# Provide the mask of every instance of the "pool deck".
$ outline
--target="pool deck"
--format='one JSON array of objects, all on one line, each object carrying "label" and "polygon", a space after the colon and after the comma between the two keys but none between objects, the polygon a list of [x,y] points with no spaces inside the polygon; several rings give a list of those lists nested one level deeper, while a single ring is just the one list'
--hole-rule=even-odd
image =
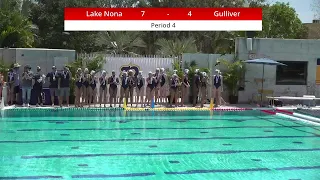
[{"label": "pool deck", "polygon": [[[228,110],[240,110],[270,110],[275,109],[288,110],[292,110],[299,109],[299,107],[297,106],[293,106],[273,107],[260,107],[256,105],[246,104],[236,104],[232,105],[229,105],[216,107],[213,109]],[[2,108],[2,110],[17,109],[30,109],[28,108],[37,109],[54,109],[61,108],[58,106],[50,106],[50,105],[39,107],[32,105],[29,107],[16,106],[12,105],[14,106],[6,106]],[[170,109],[192,110],[198,110],[200,111],[209,109],[210,105],[206,103],[202,109],[200,106],[194,107],[191,106],[193,105],[187,105],[184,107],[176,107]],[[106,108],[110,109],[110,105],[108,105],[100,107],[97,103],[96,106],[90,106],[92,107],[85,106],[82,108],[92,108],[90,109],[99,108]],[[135,109],[139,110],[140,109],[152,109],[149,107],[143,108],[139,105],[137,108],[134,104],[131,108],[131,106],[127,106],[127,108],[131,110]],[[303,109],[316,110],[320,110],[320,106],[316,106],[314,107],[309,107],[311,108],[303,107]],[[165,106],[156,105],[154,109],[169,109],[169,107]],[[65,109],[68,108],[77,108],[73,105],[68,106],[70,107],[61,107]],[[116,108],[120,107],[117,104]]]}]

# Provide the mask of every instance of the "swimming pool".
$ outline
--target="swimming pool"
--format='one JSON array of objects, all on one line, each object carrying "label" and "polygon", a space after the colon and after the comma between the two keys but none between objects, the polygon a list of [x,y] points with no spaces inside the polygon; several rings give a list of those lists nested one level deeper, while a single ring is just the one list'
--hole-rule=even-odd
[{"label": "swimming pool", "polygon": [[282,180],[296,179],[319,180],[320,174],[320,127],[278,116],[265,114],[259,111],[225,112],[186,111],[180,112],[127,112],[120,110],[107,110],[71,109],[69,110],[5,110],[0,121],[0,179],[138,179],[161,179],[232,180],[266,180],[273,179]]}]

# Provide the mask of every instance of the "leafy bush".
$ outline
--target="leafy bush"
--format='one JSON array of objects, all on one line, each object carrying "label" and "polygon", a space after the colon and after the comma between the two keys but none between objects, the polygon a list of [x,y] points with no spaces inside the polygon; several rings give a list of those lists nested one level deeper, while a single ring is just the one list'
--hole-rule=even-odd
[{"label": "leafy bush", "polygon": [[75,77],[74,77],[78,68],[88,68],[90,72],[92,70],[93,70],[97,72],[101,71],[103,67],[105,61],[103,57],[101,56],[95,56],[97,57],[89,58],[80,58],[67,65],[68,66],[73,77],[71,79],[70,92],[73,96],[74,92],[75,86]]},{"label": "leafy bush", "polygon": [[233,60],[226,60],[222,59],[220,60],[219,60],[222,66],[224,66],[225,71],[223,73],[223,83],[226,87],[230,95],[234,96],[238,96],[238,90],[240,86],[239,84],[242,78],[245,71],[245,65],[243,61],[235,59]]}]

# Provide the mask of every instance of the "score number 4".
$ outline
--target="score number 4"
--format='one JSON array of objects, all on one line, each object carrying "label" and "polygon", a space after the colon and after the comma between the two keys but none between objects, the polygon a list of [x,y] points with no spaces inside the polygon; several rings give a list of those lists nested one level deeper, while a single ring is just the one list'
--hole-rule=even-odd
[{"label": "score number 4", "polygon": [[189,10],[188,16],[192,17],[190,16],[192,16],[192,12],[190,11]]}]

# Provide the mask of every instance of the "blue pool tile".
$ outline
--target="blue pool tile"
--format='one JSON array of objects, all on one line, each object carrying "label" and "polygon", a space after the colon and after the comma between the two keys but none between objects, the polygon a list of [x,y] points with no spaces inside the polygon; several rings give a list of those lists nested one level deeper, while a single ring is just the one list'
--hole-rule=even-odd
[{"label": "blue pool tile", "polygon": [[173,164],[177,164],[181,162],[178,161],[168,161]]},{"label": "blue pool tile", "polygon": [[79,167],[88,167],[88,164],[78,164]]},{"label": "blue pool tile", "polygon": [[148,147],[153,148],[159,147],[156,145],[151,145]]},{"label": "blue pool tile", "polygon": [[228,143],[227,144],[223,144],[223,146],[231,146],[233,144]]},{"label": "blue pool tile", "polygon": [[205,134],[210,132],[203,132],[205,131],[199,133]]},{"label": "blue pool tile", "polygon": [[62,136],[70,136],[70,134],[59,134]]},{"label": "blue pool tile", "polygon": [[264,132],[273,132],[275,131],[269,130],[264,130]]},{"label": "blue pool tile", "polygon": [[250,159],[253,161],[257,161],[258,162],[262,160],[260,159]]},{"label": "blue pool tile", "polygon": [[79,147],[71,147],[71,149],[79,149]]},{"label": "blue pool tile", "polygon": [[134,135],[141,135],[141,133],[135,132],[130,134]]},{"label": "blue pool tile", "polygon": [[228,121],[239,122],[243,122],[247,120],[230,120]]},{"label": "blue pool tile", "polygon": [[297,144],[303,144],[303,142],[295,141],[292,143]]},{"label": "blue pool tile", "polygon": [[173,120],[175,121],[170,121],[173,122],[188,122],[188,120]]}]

